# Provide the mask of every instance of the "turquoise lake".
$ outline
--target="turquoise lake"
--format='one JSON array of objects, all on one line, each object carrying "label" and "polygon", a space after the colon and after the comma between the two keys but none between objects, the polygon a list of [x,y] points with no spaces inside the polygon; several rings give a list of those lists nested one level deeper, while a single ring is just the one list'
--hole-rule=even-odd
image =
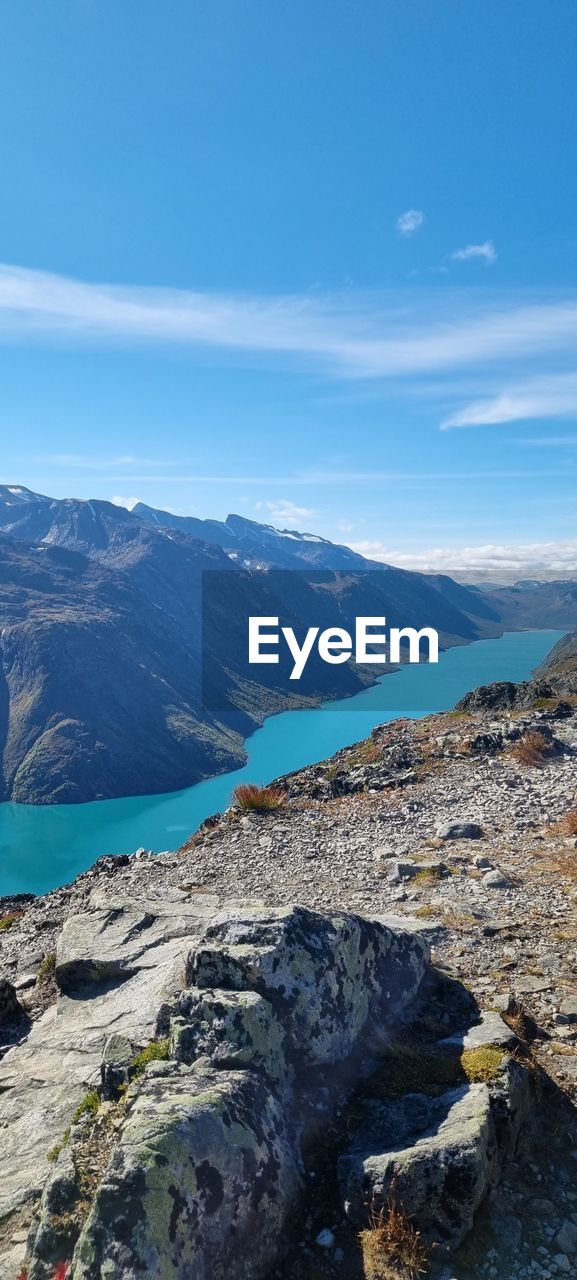
[{"label": "turquoise lake", "polygon": [[21,892],[43,893],[74,878],[102,855],[131,852],[142,845],[157,852],[178,847],[205,817],[228,806],[234,785],[241,781],[265,783],[282,774],[326,758],[339,749],[365,737],[378,724],[403,716],[414,718],[449,708],[470,689],[496,680],[525,680],[562,635],[562,631],[526,631],[451,649],[440,655],[439,665],[406,666],[356,696],[309,710],[289,711],[269,718],[246,742],[248,761],[242,769],[204,781],[183,791],[151,796],[130,797],[75,805],[47,806],[0,804],[0,895]]}]

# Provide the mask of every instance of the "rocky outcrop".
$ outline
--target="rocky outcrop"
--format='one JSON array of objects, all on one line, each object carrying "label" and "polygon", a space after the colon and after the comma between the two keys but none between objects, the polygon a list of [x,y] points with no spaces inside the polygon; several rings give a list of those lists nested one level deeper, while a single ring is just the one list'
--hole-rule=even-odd
[{"label": "rocky outcrop", "polygon": [[[423,932],[345,912],[238,905],[216,915],[210,901],[202,909],[147,901],[139,907],[95,898],[91,912],[68,918],[59,942],[55,968],[59,989],[52,1049],[75,1027],[89,1061],[82,1083],[102,1087],[79,1106],[60,1144],[29,1234],[28,1280],[52,1280],[55,1264],[68,1262],[70,1280],[121,1280],[142,1274],[154,1280],[260,1280],[281,1262],[306,1196],[304,1152],[361,1088],[362,1119],[347,1153],[339,1160],[343,1208],[357,1227],[366,1221],[366,1205],[384,1206],[392,1188],[428,1240],[447,1247],[459,1243],[513,1148],[528,1106],[527,1071],[508,1055],[516,1037],[495,1012],[475,1026],[476,1007],[467,990],[434,974]],[[401,1088],[399,1097],[382,1098],[391,1041],[409,1041],[431,999],[451,1031],[432,1046],[453,1077],[464,1054],[488,1048],[498,1066],[489,1081],[466,1080],[443,1090]],[[62,1101],[51,1088],[43,1097],[64,1124]],[[40,1193],[39,1162],[27,1189],[29,1201]],[[36,1113],[37,1152],[50,1135]],[[16,1048],[4,1061],[22,1070],[22,1052]],[[0,1274],[12,1280],[13,1251]],[[369,1097],[373,1077],[379,1096]]]},{"label": "rocky outcrop", "polygon": [[392,1028],[411,1006],[428,966],[427,946],[421,937],[343,913],[316,913],[298,907],[217,918],[189,956],[185,975],[191,985],[181,993],[171,1020],[171,1045],[175,1061],[152,1068],[129,1110],[127,1121],[76,1247],[72,1274],[75,1280],[96,1280],[101,1273],[113,1278],[146,1268],[149,1275],[218,1280],[257,1280],[276,1259],[286,1226],[302,1195],[301,1135],[321,1111],[327,1119],[353,1074],[352,1060],[361,1053],[369,1030]]},{"label": "rocky outcrop", "polygon": [[525,1067],[504,1053],[491,1081],[466,1083],[437,1094],[410,1092],[394,1101],[369,1100],[364,1104],[363,1119],[348,1153],[338,1162],[342,1191],[348,1216],[361,1227],[366,1220],[367,1204],[378,1215],[393,1199],[408,1207],[414,1222],[426,1243],[444,1251],[458,1247],[472,1227],[477,1211],[488,1190],[498,1182],[505,1160],[514,1150],[519,1130],[530,1109],[530,1076]]},{"label": "rocky outcrop", "polygon": [[137,906],[109,899],[105,907],[97,897],[91,910],[68,919],[57,948],[56,971],[61,974],[65,989],[32,1026],[28,1035],[0,1060],[0,1127],[2,1134],[0,1169],[0,1277],[13,1280],[10,1223],[20,1215],[28,1223],[51,1171],[46,1154],[61,1141],[74,1111],[88,1091],[98,1088],[104,1045],[115,1027],[142,1047],[155,1036],[164,1006],[182,987],[185,958],[192,941],[203,934],[211,906],[200,902],[189,904],[173,891],[172,899]]},{"label": "rocky outcrop", "polygon": [[[72,1258],[72,1280],[123,1277],[143,1271],[159,1280],[168,1274],[188,1280],[257,1280],[277,1257],[284,1228],[299,1205],[303,1187],[301,1143],[305,1134],[327,1120],[349,1091],[375,1037],[387,1035],[408,1016],[429,967],[428,947],[421,934],[342,912],[316,912],[301,908],[232,907],[216,916],[212,902],[144,901],[139,905],[94,895],[88,911],[68,917],[60,934],[54,965],[59,998],[34,1025],[26,1042],[11,1049],[0,1064],[0,1120],[10,1136],[2,1157],[1,1212],[7,1242],[13,1221],[31,1220],[29,1280],[51,1277],[55,1263]],[[17,1241],[0,1258],[0,1276],[12,1280],[25,1247]],[[164,1034],[166,1039],[139,1065],[138,1051]],[[110,1100],[99,1107],[97,1089]]]}]

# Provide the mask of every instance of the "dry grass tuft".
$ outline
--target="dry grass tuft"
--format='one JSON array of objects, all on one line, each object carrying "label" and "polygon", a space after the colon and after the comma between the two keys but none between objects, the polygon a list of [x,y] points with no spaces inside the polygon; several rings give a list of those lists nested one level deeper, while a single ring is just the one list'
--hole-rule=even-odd
[{"label": "dry grass tuft", "polygon": [[0,931],[8,930],[10,928],[23,916],[24,912],[13,912],[0,917]]},{"label": "dry grass tuft", "polygon": [[551,747],[549,742],[541,732],[534,730],[529,731],[510,748],[510,755],[518,762],[529,767],[541,767],[551,753]]},{"label": "dry grass tuft", "polygon": [[255,784],[241,784],[234,788],[233,797],[235,801],[243,811],[252,811],[262,813],[274,811],[284,807],[287,798],[281,789],[270,786],[259,786]]},{"label": "dry grass tuft", "polygon": [[569,836],[577,836],[577,808],[572,808],[566,813],[562,819],[550,829],[557,834]]},{"label": "dry grass tuft", "polygon": [[543,860],[545,864],[550,866],[556,874],[572,882],[577,882],[577,850],[571,850],[559,851],[549,856],[549,858]]},{"label": "dry grass tuft", "polygon": [[366,1280],[415,1280],[427,1272],[431,1252],[424,1243],[419,1232],[403,1207],[391,1198],[380,1212],[370,1209],[369,1226],[358,1234],[361,1247]]}]

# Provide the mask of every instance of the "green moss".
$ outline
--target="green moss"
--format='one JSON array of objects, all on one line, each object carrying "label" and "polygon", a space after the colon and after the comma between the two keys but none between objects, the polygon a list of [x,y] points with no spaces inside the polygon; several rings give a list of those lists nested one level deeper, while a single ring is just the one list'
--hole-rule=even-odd
[{"label": "green moss", "polygon": [[489,1045],[480,1048],[457,1051],[435,1047],[405,1046],[394,1047],[386,1057],[376,1077],[371,1078],[369,1092],[372,1097],[378,1096],[392,1100],[400,1098],[411,1091],[436,1096],[451,1088],[467,1081],[471,1083],[485,1082],[496,1078],[500,1073],[504,1051],[495,1046]]},{"label": "green moss", "polygon": [[167,1038],[151,1042],[147,1047],[137,1054],[130,1064],[129,1071],[130,1079],[134,1080],[141,1076],[144,1072],[148,1063],[155,1061],[164,1061],[168,1059],[169,1055],[169,1041]]},{"label": "green moss", "polygon": [[94,1090],[87,1093],[75,1110],[72,1117],[72,1124],[76,1123],[84,1116],[89,1114],[95,1116],[98,1111],[100,1104],[100,1097],[97,1091]]},{"label": "green moss", "polygon": [[40,965],[38,973],[38,982],[43,983],[47,982],[54,976],[56,968],[56,953],[50,953],[45,956]]},{"label": "green moss", "polygon": [[470,1083],[487,1082],[496,1078],[500,1073],[503,1057],[503,1050],[493,1045],[488,1045],[477,1048],[464,1050],[460,1057],[460,1062],[463,1072]]}]

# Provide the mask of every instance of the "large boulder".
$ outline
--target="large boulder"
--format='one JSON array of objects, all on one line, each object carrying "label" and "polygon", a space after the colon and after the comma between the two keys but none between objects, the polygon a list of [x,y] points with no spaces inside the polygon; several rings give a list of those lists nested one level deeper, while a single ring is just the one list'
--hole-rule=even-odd
[{"label": "large boulder", "polygon": [[[163,1007],[170,1018],[169,1061],[149,1061],[143,1077],[129,1085],[120,1133],[112,1140],[108,1165],[75,1246],[71,1280],[120,1280],[142,1274],[161,1280],[260,1280],[276,1262],[302,1191],[300,1141],[309,1125],[327,1118],[350,1089],[359,1060],[373,1048],[373,1032],[385,1035],[406,1016],[429,965],[429,948],[424,936],[344,912],[316,912],[299,907],[238,909],[216,917],[199,936],[174,908],[160,919],[149,909],[94,914],[73,920],[59,944],[58,978],[68,994],[59,998],[65,1009],[117,1001],[121,992],[139,1007],[138,975],[149,996],[168,944],[173,961],[182,954],[180,969],[171,968],[172,981],[182,986]],[[131,1051],[141,1041],[129,1019],[122,1018],[101,1049],[102,1078],[108,1097],[131,1078]],[[48,1209],[59,1181],[47,1187],[29,1273],[34,1280],[46,1280],[44,1268],[60,1252],[69,1258],[68,1241],[58,1245]],[[189,940],[184,954],[179,950],[182,937]],[[159,1010],[157,984],[152,1004]]]},{"label": "large boulder", "polygon": [[129,1276],[146,1275],[149,1280],[259,1280],[278,1258],[287,1219],[300,1197],[302,1178],[298,1157],[288,1137],[281,1106],[258,1073],[175,1067],[165,1075],[148,1077],[130,1113],[75,1250],[71,1280],[122,1280]]},{"label": "large boulder", "polygon": [[326,1065],[342,1061],[351,1054],[368,1022],[384,1030],[413,999],[420,985],[429,960],[429,948],[424,938],[406,930],[393,930],[384,925],[344,912],[317,912],[298,906],[269,910],[233,919],[225,916],[209,927],[200,945],[191,953],[187,975],[191,985],[201,988],[217,988],[236,991],[255,991],[269,1001],[285,1032],[287,1059],[301,1067]]},{"label": "large boulder", "polygon": [[489,1090],[485,1084],[462,1085],[435,1098],[422,1094],[409,1094],[395,1102],[368,1101],[364,1120],[351,1150],[340,1162],[340,1176],[349,1217],[361,1223],[368,1203],[378,1210],[386,1206],[391,1195],[408,1207],[426,1241],[447,1246],[456,1246],[472,1226],[475,1213],[493,1179],[498,1157],[497,1141],[491,1113]]},{"label": "large boulder", "polygon": [[393,1200],[404,1205],[426,1242],[445,1249],[458,1247],[471,1228],[477,1209],[490,1188],[497,1182],[505,1159],[513,1153],[519,1131],[530,1107],[529,1073],[519,1062],[504,1053],[498,1073],[488,1083],[463,1083],[436,1096],[411,1092],[394,1101],[368,1100],[364,1105],[364,1117],[346,1154],[339,1160],[339,1176],[345,1209],[350,1219],[362,1226],[368,1205],[378,1212]]}]

